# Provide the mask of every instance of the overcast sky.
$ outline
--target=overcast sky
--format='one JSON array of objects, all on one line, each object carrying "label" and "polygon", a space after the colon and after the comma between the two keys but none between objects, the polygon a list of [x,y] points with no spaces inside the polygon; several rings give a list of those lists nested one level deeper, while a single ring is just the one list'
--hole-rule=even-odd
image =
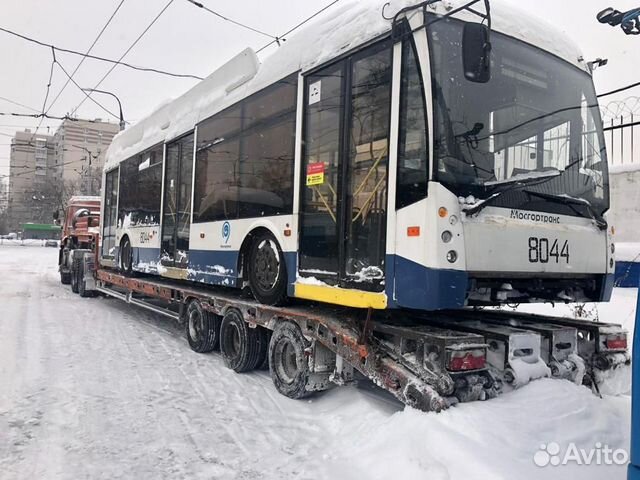
[{"label": "overcast sky", "polygon": [[[204,77],[247,46],[257,49],[270,40],[266,37],[237,27],[195,7],[186,0],[175,0],[123,61],[133,64]],[[640,37],[626,36],[621,30],[598,24],[594,16],[602,9],[610,5],[623,11],[640,6],[640,0],[508,0],[556,25],[581,46],[588,61],[597,57],[609,58],[611,64],[595,73],[596,87],[600,93],[638,80],[637,71],[640,60]],[[0,26],[63,48],[86,51],[122,0],[25,0],[15,1],[3,0],[0,5]],[[0,32],[0,95],[38,111],[42,108],[52,60],[51,51]],[[179,79],[117,67],[99,88],[114,92],[121,98],[126,119],[133,121],[147,114],[160,102],[179,95],[195,84],[195,80]],[[331,0],[238,0],[231,2],[216,0],[199,0],[212,9],[270,34],[279,35],[327,4]],[[93,50],[91,54],[118,59],[170,0],[126,0]],[[0,117],[0,176],[8,173],[10,139],[14,131],[36,126],[36,120]],[[98,61],[86,60],[74,78],[84,89],[93,87],[112,66]],[[49,112],[53,115],[62,115],[73,110],[85,96],[70,83]],[[108,114],[87,100],[77,113],[84,118],[109,118]],[[49,103],[56,97],[66,80],[63,72],[56,66],[49,97]],[[81,57],[59,53],[57,60],[71,74]],[[35,113],[30,110],[12,104],[0,99],[0,112]],[[96,95],[96,99],[111,111],[118,111],[113,98]],[[59,122],[47,120],[42,125],[55,127]],[[621,96],[640,95],[640,88]],[[265,58],[271,50],[266,50],[260,57]],[[331,9],[324,14],[332,15]]]}]

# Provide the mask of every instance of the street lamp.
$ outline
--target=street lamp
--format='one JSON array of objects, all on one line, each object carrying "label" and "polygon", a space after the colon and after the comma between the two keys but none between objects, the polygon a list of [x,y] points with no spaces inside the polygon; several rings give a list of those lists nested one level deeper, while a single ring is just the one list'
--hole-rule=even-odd
[{"label": "street lamp", "polygon": [[82,90],[86,92],[99,93],[109,95],[115,98],[118,103],[119,107],[119,111],[120,123],[119,123],[121,131],[125,129],[125,121],[123,115],[122,106],[120,100],[116,95],[111,92],[95,89],[87,89],[83,88]]}]

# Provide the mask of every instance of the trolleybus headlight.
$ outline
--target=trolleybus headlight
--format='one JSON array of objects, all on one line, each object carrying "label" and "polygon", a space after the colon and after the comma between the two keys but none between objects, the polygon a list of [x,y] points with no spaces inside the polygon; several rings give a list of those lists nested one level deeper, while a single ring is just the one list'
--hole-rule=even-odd
[{"label": "trolleybus headlight", "polygon": [[450,243],[453,238],[453,236],[452,232],[448,231],[444,231],[441,236],[443,242],[446,243]]},{"label": "trolleybus headlight", "polygon": [[453,214],[450,218],[450,224],[452,225],[456,225],[458,222],[458,217],[454,215]]},{"label": "trolleybus headlight", "polygon": [[457,261],[458,257],[458,255],[456,251],[452,250],[447,253],[447,259],[450,263],[454,263]]},{"label": "trolleybus headlight", "polygon": [[615,245],[613,242],[611,245],[611,254],[615,254]]},{"label": "trolleybus headlight", "polygon": [[610,259],[610,268],[614,268],[614,260],[612,259]]}]

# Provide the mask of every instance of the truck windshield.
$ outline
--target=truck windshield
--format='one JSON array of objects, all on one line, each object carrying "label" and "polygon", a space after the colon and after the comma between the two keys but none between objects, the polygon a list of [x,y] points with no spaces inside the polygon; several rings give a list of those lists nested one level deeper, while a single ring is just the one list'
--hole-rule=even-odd
[{"label": "truck windshield", "polygon": [[607,160],[600,116],[592,80],[589,74],[549,53],[510,37],[492,31],[492,78],[487,84],[469,82],[464,75],[461,54],[463,22],[450,19],[433,23],[429,28],[431,51],[435,123],[434,127],[435,179],[459,196],[484,199],[509,188],[508,194],[495,196],[494,206],[544,211],[574,215],[589,212],[555,202],[545,201],[543,197],[525,193],[532,191],[586,201],[591,209],[602,215],[609,207]]}]

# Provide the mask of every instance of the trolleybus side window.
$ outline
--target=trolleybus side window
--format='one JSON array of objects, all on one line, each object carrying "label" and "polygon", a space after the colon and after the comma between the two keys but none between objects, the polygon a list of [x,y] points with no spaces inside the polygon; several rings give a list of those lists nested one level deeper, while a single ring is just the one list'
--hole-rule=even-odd
[{"label": "trolleybus side window", "polygon": [[119,169],[116,168],[106,174],[105,183],[105,197],[102,242],[102,253],[103,257],[111,257],[115,255],[115,241],[117,214],[118,190],[118,181]]},{"label": "trolleybus side window", "polygon": [[198,223],[231,219],[278,215],[291,213],[293,204],[293,178],[295,139],[295,113],[297,90],[297,75],[293,75],[244,100],[241,104],[224,111],[203,122],[198,131],[198,148],[196,168],[194,222]]},{"label": "trolleybus side window", "polygon": [[118,223],[122,227],[160,225],[160,211],[162,180],[162,166],[163,146],[159,145],[139,155],[133,157],[121,163],[120,188],[118,212]]},{"label": "trolleybus side window", "polygon": [[242,110],[240,105],[228,109],[205,121],[198,128],[198,143],[196,165],[194,207],[194,223],[198,223],[237,218],[238,159],[239,155],[239,146],[238,135],[241,129],[241,122]]},{"label": "trolleybus side window", "polygon": [[423,82],[414,45],[411,40],[406,40],[403,45],[400,103],[400,120],[398,166],[396,200],[396,208],[399,209],[420,201],[427,196],[428,164],[428,155],[425,100]]}]

